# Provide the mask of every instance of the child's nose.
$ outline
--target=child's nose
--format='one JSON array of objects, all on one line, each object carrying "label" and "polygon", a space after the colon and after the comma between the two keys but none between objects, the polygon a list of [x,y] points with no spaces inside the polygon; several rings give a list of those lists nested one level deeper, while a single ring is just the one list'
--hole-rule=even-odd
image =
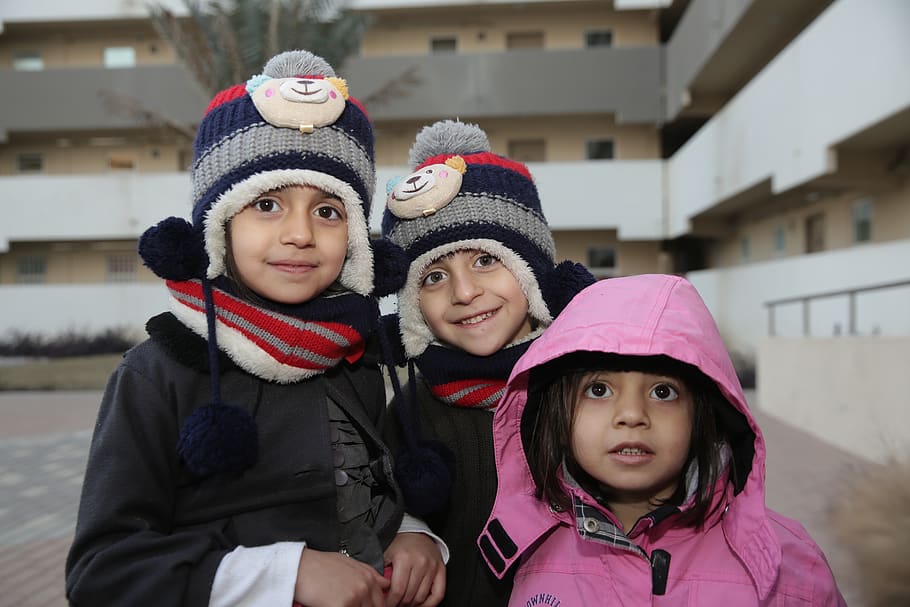
[{"label": "child's nose", "polygon": [[614,425],[633,427],[647,425],[649,422],[646,405],[643,399],[636,395],[625,395],[617,400],[614,411]]},{"label": "child's nose", "polygon": [[456,271],[452,273],[451,282],[453,303],[459,303],[468,304],[481,294],[483,291],[482,287],[473,275],[469,272]]},{"label": "child's nose", "polygon": [[298,247],[305,247],[312,246],[313,242],[313,232],[309,214],[290,213],[282,223],[281,232],[281,240],[282,244],[289,244]]}]

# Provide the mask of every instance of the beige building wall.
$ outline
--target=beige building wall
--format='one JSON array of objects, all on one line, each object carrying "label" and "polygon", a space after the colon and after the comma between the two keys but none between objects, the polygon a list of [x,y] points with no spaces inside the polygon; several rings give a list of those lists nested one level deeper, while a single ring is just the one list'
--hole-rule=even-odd
[{"label": "beige building wall", "polygon": [[18,157],[24,154],[41,154],[44,164],[42,174],[96,174],[119,170],[133,170],[141,172],[167,172],[185,169],[192,155],[192,142],[172,135],[152,133],[145,135],[133,132],[124,134],[55,134],[51,137],[14,137],[9,144],[0,146],[0,175],[18,174]]},{"label": "beige building wall", "polygon": [[[586,141],[611,138],[614,142],[615,159],[626,160],[651,159],[659,157],[660,151],[659,133],[652,125],[617,125],[612,114],[579,116],[553,116],[524,118],[476,119],[466,116],[458,117],[467,122],[475,122],[486,131],[495,154],[509,155],[510,142],[543,140],[545,150],[545,162],[576,162],[586,160]],[[376,164],[389,166],[406,164],[409,151],[419,130],[427,125],[428,121],[398,122],[376,124]]]},{"label": "beige building wall", "polygon": [[176,55],[168,44],[160,39],[150,22],[119,22],[115,23],[86,22],[58,24],[24,25],[11,27],[0,38],[0,69],[11,69],[16,54],[39,51],[46,69],[87,68],[104,66],[104,49],[111,47],[131,47],[135,49],[136,65],[172,64],[177,62]]},{"label": "beige building wall", "polygon": [[[12,243],[9,252],[0,256],[0,284],[13,284],[21,282],[18,273],[18,264],[25,258],[43,258],[46,270],[44,283],[49,284],[128,282],[151,282],[160,280],[142,264],[137,252],[135,241],[99,241],[97,242],[42,242]],[[127,274],[112,275],[109,271],[112,266],[122,268],[132,267],[135,272],[130,280]]]},{"label": "beige building wall", "polygon": [[365,57],[396,55],[419,55],[430,53],[430,41],[436,37],[454,37],[457,41],[457,52],[461,53],[502,51],[507,48],[509,34],[542,33],[542,48],[550,50],[584,48],[586,31],[608,30],[612,32],[614,47],[656,45],[659,40],[656,18],[649,11],[614,11],[607,1],[595,1],[572,3],[510,4],[494,6],[473,5],[469,7],[426,9],[419,11],[387,11],[375,13],[377,20],[363,38],[360,54]]},{"label": "beige building wall", "polygon": [[[656,241],[618,241],[615,230],[564,230],[553,232],[556,249],[556,260],[560,261],[568,259],[588,266],[600,279],[609,275],[620,276],[646,273],[667,272],[668,261],[661,251],[661,244]],[[599,272],[591,266],[589,251],[598,248],[613,248],[615,252],[615,265],[612,272]]]},{"label": "beige building wall", "polygon": [[[897,188],[872,194],[861,191],[851,191],[811,202],[803,201],[795,208],[787,208],[775,211],[763,209],[761,203],[729,223],[730,236],[717,241],[711,251],[711,266],[723,267],[802,254],[807,252],[807,222],[810,217],[821,214],[824,218],[824,250],[834,250],[864,244],[855,240],[854,207],[863,201],[871,201],[872,209],[870,242],[882,242],[908,238],[910,234],[910,180]],[[783,249],[776,249],[777,233],[783,232]],[[765,207],[772,207],[774,203],[765,203]]]}]

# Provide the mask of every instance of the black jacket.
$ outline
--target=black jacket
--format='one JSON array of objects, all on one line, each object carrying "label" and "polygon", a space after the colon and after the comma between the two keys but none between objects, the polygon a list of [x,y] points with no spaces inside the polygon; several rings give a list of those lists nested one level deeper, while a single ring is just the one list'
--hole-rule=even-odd
[{"label": "black jacket", "polygon": [[385,548],[394,536],[402,519],[402,498],[392,478],[390,457],[378,434],[385,408],[384,384],[375,357],[368,354],[352,366],[345,363],[311,379],[287,385],[265,381],[247,373],[221,356],[221,392],[226,403],[246,408],[257,421],[259,440],[258,462],[240,475],[193,479],[177,456],[176,446],[182,421],[196,408],[211,401],[205,341],[194,335],[169,313],[153,318],[148,326],[151,338],[129,351],[107,385],[92,440],[74,542],[66,562],[66,594],[73,605],[207,605],[213,579],[221,559],[236,546],[260,546],[282,541],[304,541],[314,549],[332,551],[343,549],[339,533],[333,463],[326,399],[336,402],[360,430],[391,505],[373,528]]},{"label": "black jacket", "polygon": [[[434,397],[423,379],[418,375],[416,388],[419,417],[420,439],[442,442],[454,456],[454,480],[450,498],[446,507],[423,518],[433,531],[442,538],[449,547],[450,557],[446,567],[447,573],[446,593],[441,605],[447,607],[494,607],[507,605],[511,588],[511,574],[501,581],[496,578],[482,558],[476,542],[492,509],[497,489],[497,480],[492,435],[493,412],[485,410],[451,406]],[[390,415],[395,419],[386,425],[386,436],[394,452],[403,444],[402,430],[397,418],[399,402],[393,399]],[[406,394],[410,391],[405,387],[402,392]]]}]

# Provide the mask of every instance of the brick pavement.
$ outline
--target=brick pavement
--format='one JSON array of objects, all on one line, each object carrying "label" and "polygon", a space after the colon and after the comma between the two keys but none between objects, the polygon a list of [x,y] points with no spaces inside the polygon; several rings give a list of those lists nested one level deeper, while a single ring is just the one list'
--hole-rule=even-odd
[{"label": "brick pavement", "polygon": [[[63,572],[65,557],[72,538],[82,477],[100,392],[25,393],[0,393],[0,607],[65,607]],[[827,533],[827,507],[840,485],[838,479],[845,475],[853,475],[867,463],[763,413],[756,411],[768,444],[767,481],[769,506],[802,522],[827,554],[842,590],[852,607],[862,607],[843,572],[848,571],[847,553]]]},{"label": "brick pavement", "polygon": [[101,393],[96,391],[82,392],[24,393],[0,393],[0,607],[65,607],[64,588],[64,561],[71,541],[91,433]]}]

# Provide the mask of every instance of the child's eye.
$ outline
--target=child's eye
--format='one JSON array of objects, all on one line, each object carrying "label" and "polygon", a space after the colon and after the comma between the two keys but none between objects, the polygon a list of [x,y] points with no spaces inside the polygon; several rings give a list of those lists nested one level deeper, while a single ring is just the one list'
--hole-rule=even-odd
[{"label": "child's eye", "polygon": [[482,267],[487,267],[491,266],[495,264],[499,261],[495,256],[488,254],[480,254],[475,260],[475,266]]},{"label": "child's eye", "polygon": [[608,385],[603,382],[595,381],[587,386],[584,392],[584,396],[587,398],[600,399],[612,396],[612,391]]},{"label": "child's eye", "polygon": [[319,217],[323,219],[330,220],[343,219],[343,216],[340,210],[333,206],[329,205],[324,205],[319,207],[315,210],[315,214]]},{"label": "child's eye", "polygon": [[678,392],[671,384],[662,383],[653,387],[650,394],[650,397],[661,401],[669,401],[676,400],[679,396]]},{"label": "child's eye", "polygon": [[276,212],[281,209],[279,202],[272,198],[261,198],[254,201],[249,206],[259,211],[265,213],[271,213]]},{"label": "child's eye", "polygon": [[439,270],[434,270],[427,273],[423,278],[421,282],[421,286],[431,286],[436,284],[444,280],[446,276],[445,273]]}]

